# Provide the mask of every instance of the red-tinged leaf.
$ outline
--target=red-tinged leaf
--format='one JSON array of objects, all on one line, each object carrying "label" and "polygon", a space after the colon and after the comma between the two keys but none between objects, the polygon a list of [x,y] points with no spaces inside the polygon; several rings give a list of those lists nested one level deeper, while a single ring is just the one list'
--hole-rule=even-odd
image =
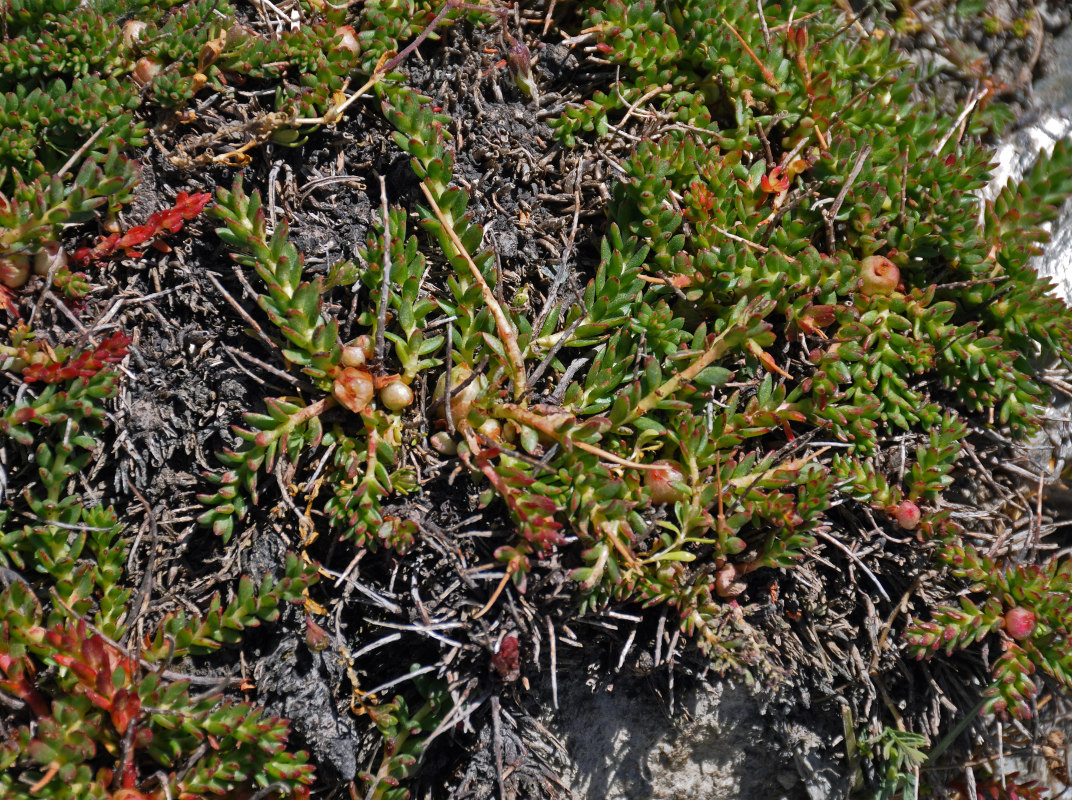
[{"label": "red-tinged leaf", "polygon": [[145,225],[141,225],[129,229],[126,234],[121,237],[118,243],[119,247],[125,248],[129,248],[141,245],[148,241],[155,233],[155,229]]},{"label": "red-tinged leaf", "polygon": [[139,791],[135,788],[123,787],[111,795],[112,800],[150,800],[149,796]]},{"label": "red-tinged leaf", "polygon": [[52,659],[58,664],[68,669],[72,672],[83,682],[95,686],[99,671],[79,661],[73,657],[65,654],[55,654]]},{"label": "red-tinged leaf", "polygon": [[39,739],[33,739],[27,747],[27,752],[33,760],[42,765],[48,764],[56,758],[56,751],[50,744]]},{"label": "red-tinged leaf", "polygon": [[87,664],[99,670],[110,667],[108,656],[103,639],[97,635],[93,635],[84,641],[81,648],[83,657]]},{"label": "red-tinged leaf", "polygon": [[122,235],[115,233],[101,239],[92,247],[84,247],[76,250],[73,258],[76,263],[86,264],[92,261],[101,261],[113,255],[119,249],[124,250],[126,256],[134,258],[141,257],[142,251],[132,249],[149,243],[163,252],[170,252],[170,248],[158,240],[162,237],[177,232],[183,227],[184,220],[191,220],[199,214],[211,199],[211,195],[206,193],[198,193],[191,195],[184,192],[178,195],[173,207],[156,212],[149,217],[143,225],[135,226]]},{"label": "red-tinged leaf", "polygon": [[48,703],[45,699],[32,685],[26,678],[22,677],[17,681],[0,681],[0,690],[19,698],[26,702],[38,717],[48,716],[50,712]]},{"label": "red-tinged leaf", "polygon": [[121,332],[117,332],[100,344],[94,353],[103,361],[107,363],[118,363],[124,359],[128,353],[128,346],[131,340],[127,335]]},{"label": "red-tinged leaf", "polygon": [[31,407],[27,406],[18,409],[12,413],[12,422],[15,424],[23,424],[32,420],[37,416],[36,410]]},{"label": "red-tinged leaf", "polygon": [[157,229],[173,233],[179,231],[183,227],[184,221],[183,214],[177,209],[170,209],[160,214],[159,218],[155,222]]},{"label": "red-tinged leaf", "polygon": [[58,362],[33,364],[23,369],[23,378],[28,382],[40,381],[51,384],[69,381],[81,377],[91,377],[101,371],[106,364],[119,363],[127,354],[127,350],[130,340],[124,333],[116,332],[92,350],[86,350]]},{"label": "red-tinged leaf", "polygon": [[131,722],[139,715],[141,707],[138,695],[124,688],[117,691],[112,700],[111,719],[117,731],[121,734],[125,734]]},{"label": "red-tinged leaf", "polygon": [[9,288],[0,285],[0,302],[10,315],[17,319],[22,318],[15,303],[14,294]]},{"label": "red-tinged leaf", "polygon": [[111,711],[111,701],[107,698],[92,689],[87,689],[84,690],[87,697],[96,705],[103,710],[107,711]]},{"label": "red-tinged leaf", "polygon": [[476,465],[507,504],[517,521],[522,538],[532,545],[538,553],[547,553],[554,547],[565,543],[562,526],[554,517],[557,507],[551,498],[524,493],[526,489],[533,481],[518,470],[501,465],[493,465],[488,458],[490,450],[472,454]]},{"label": "red-tinged leaf", "polygon": [[830,305],[812,305],[807,308],[797,320],[798,326],[806,333],[814,334],[819,330],[834,323],[836,319],[835,312],[835,307]]},{"label": "red-tinged leaf", "polygon": [[177,195],[174,206],[175,209],[180,211],[185,219],[190,220],[197,216],[211,200],[212,197],[210,193],[196,193],[192,194],[182,191]]},{"label": "red-tinged leaf", "polygon": [[109,669],[103,669],[97,673],[95,685],[96,691],[104,697],[109,698],[110,704],[116,692],[115,684],[113,682],[113,672]]}]

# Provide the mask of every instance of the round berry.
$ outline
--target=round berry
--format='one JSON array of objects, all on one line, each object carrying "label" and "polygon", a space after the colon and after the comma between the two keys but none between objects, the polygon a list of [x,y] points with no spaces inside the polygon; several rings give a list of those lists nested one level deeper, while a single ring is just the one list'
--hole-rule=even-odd
[{"label": "round berry", "polygon": [[409,406],[414,401],[414,395],[412,389],[407,385],[400,381],[394,381],[384,386],[380,391],[380,397],[381,401],[386,408],[392,411],[399,411]]},{"label": "round berry", "polygon": [[342,347],[340,362],[344,367],[359,367],[364,365],[367,361],[364,351],[360,348],[350,345]]},{"label": "round berry", "polygon": [[354,339],[353,341],[342,347],[340,362],[344,367],[360,367],[372,360],[374,353],[373,343],[368,335],[361,335]]},{"label": "round berry", "polygon": [[359,413],[365,410],[372,401],[374,394],[373,378],[367,371],[349,367],[342,370],[334,382],[333,391],[335,397],[345,407],[355,413]]},{"label": "round berry", "polygon": [[1034,632],[1036,628],[1036,617],[1033,611],[1017,606],[1009,610],[1004,617],[1004,629],[1009,636],[1018,641],[1029,638]]},{"label": "round berry", "polygon": [[861,293],[868,296],[889,295],[895,291],[900,280],[899,269],[893,262],[882,256],[873,255],[865,258],[860,262],[860,276],[862,280]]},{"label": "round berry", "polygon": [[911,531],[916,529],[919,524],[921,516],[921,512],[917,504],[909,500],[905,500],[895,507],[894,516],[898,524],[902,529]]},{"label": "round berry", "polygon": [[651,494],[651,502],[655,505],[664,505],[684,500],[689,494],[674,486],[675,483],[682,483],[686,480],[683,472],[676,465],[669,461],[659,461],[652,465],[656,468],[645,471],[644,481]]}]

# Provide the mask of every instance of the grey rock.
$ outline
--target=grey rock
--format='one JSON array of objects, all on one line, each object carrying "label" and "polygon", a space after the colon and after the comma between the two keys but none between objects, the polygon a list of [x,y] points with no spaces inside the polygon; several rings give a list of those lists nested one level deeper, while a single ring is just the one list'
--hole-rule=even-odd
[{"label": "grey rock", "polygon": [[596,800],[835,800],[845,797],[842,777],[845,770],[835,750],[830,750],[832,721],[819,715],[790,722],[763,708],[747,688],[730,683],[702,684],[686,692],[672,720],[667,714],[665,705],[641,679],[634,683],[616,682],[613,691],[593,691],[575,682],[563,688],[559,706],[569,711],[559,714],[550,725],[563,740],[574,766],[566,777],[576,796]]},{"label": "grey rock", "polygon": [[291,720],[292,729],[303,744],[311,750],[321,770],[327,769],[327,779],[348,782],[356,776],[358,743],[352,721],[337,712],[332,692],[332,685],[321,662],[320,654],[310,653],[302,640],[295,636],[286,636],[269,655],[259,661],[254,671],[257,685],[267,698],[265,705],[271,712]]}]

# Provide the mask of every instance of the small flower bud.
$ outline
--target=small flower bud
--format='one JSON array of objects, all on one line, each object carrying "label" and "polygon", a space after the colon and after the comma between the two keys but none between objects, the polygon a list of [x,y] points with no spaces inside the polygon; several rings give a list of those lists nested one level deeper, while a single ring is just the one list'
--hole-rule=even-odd
[{"label": "small flower bud", "polygon": [[386,408],[392,411],[399,411],[411,405],[414,399],[414,395],[412,389],[400,380],[396,380],[383,387],[380,391],[380,397],[381,401]]},{"label": "small flower bud", "polygon": [[7,256],[0,256],[0,284],[13,289],[22,287],[27,282],[30,271],[30,262],[27,254],[15,253]]},{"label": "small flower bud", "polygon": [[905,530],[915,530],[920,522],[921,512],[917,504],[909,500],[905,500],[895,507],[893,515],[900,527]]},{"label": "small flower bud", "polygon": [[372,401],[374,394],[374,388],[372,376],[367,371],[348,367],[342,370],[334,382],[333,393],[337,400],[344,406],[356,414],[365,410]]},{"label": "small flower bud", "polygon": [[685,477],[682,471],[675,465],[668,461],[659,461],[655,463],[656,469],[646,470],[644,478],[645,485],[650,491],[652,505],[664,505],[681,501],[687,498],[687,494],[672,484],[684,482]]},{"label": "small flower bud", "polygon": [[310,650],[314,652],[319,652],[325,649],[329,644],[329,637],[326,631],[314,621],[312,617],[308,615],[306,617],[306,643]]},{"label": "small flower bud", "polygon": [[1004,629],[1009,636],[1018,641],[1030,638],[1036,629],[1036,617],[1033,611],[1018,606],[1009,610],[1004,617]]},{"label": "small flower bud", "polygon": [[893,262],[882,256],[873,255],[865,258],[860,262],[861,293],[867,296],[889,295],[896,291],[900,278],[899,269]]},{"label": "small flower bud", "polygon": [[509,46],[506,57],[508,68],[519,89],[525,96],[538,99],[539,95],[532,71],[531,54],[528,47],[520,40],[512,39]]},{"label": "small flower bud", "polygon": [[511,635],[504,638],[499,647],[498,651],[492,656],[491,663],[493,668],[504,682],[514,682],[520,677],[520,658],[518,637]]}]

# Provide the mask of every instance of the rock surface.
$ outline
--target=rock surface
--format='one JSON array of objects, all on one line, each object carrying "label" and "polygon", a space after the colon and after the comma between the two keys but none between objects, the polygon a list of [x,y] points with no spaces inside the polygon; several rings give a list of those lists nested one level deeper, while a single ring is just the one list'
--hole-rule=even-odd
[{"label": "rock surface", "polygon": [[[741,797],[756,800],[818,800],[843,796],[834,790],[842,769],[823,753],[818,732],[800,724],[790,725],[766,714],[746,687],[722,682],[700,685],[687,692],[674,721],[667,718],[665,707],[644,684],[616,685],[613,691],[590,692],[585,686],[570,685],[563,698],[563,707],[570,710],[560,718],[566,744],[575,762],[572,786],[582,797],[615,800],[734,800]],[[815,717],[816,727],[828,721]]]}]

